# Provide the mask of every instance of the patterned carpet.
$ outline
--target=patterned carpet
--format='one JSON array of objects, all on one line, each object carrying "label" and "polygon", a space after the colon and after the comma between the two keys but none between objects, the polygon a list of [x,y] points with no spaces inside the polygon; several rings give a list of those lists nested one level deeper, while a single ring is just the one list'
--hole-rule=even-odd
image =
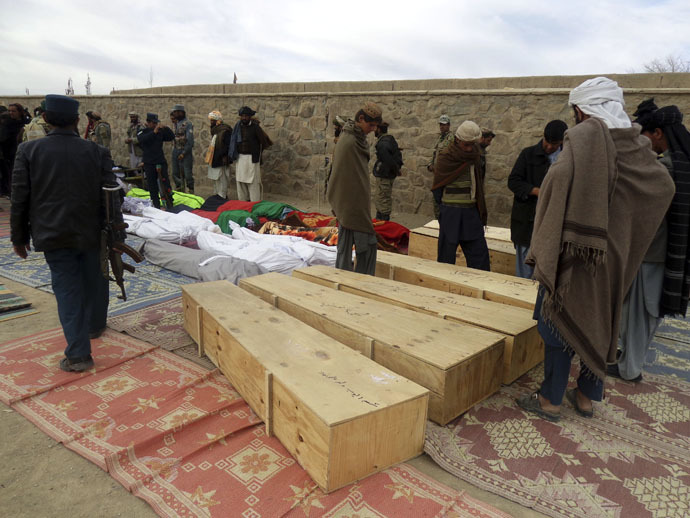
[{"label": "patterned carpet", "polygon": [[31,307],[31,303],[22,297],[11,292],[2,284],[0,284],[0,322],[25,316],[38,313],[38,311]]},{"label": "patterned carpet", "polygon": [[66,374],[55,367],[65,345],[61,330],[56,329],[0,345],[0,399],[67,447],[100,466],[135,495],[145,500],[160,516],[277,517],[289,516],[392,517],[414,516],[443,517],[508,517],[504,513],[444,486],[404,463],[327,495],[322,492],[275,438],[266,437],[264,427],[218,370],[210,372],[168,352],[109,329],[94,345],[95,371],[78,374]]},{"label": "patterned carpet", "polygon": [[[125,271],[124,278],[125,288],[128,298],[126,302],[118,298],[120,291],[115,283],[110,282],[110,293],[109,316],[114,316],[133,311],[176,297],[181,295],[180,285],[198,281],[194,279],[160,267],[145,260],[139,264],[134,264],[137,270],[134,275]],[[49,268],[42,253],[31,252],[26,260],[19,259],[14,253],[9,238],[0,238],[0,259],[1,275],[17,282],[52,293],[50,274]],[[127,243],[134,247],[141,243],[141,239],[134,237],[128,238]],[[127,263],[132,261],[126,258]]]},{"label": "patterned carpet", "polygon": [[194,344],[194,351],[198,348],[183,328],[182,297],[175,297],[167,301],[151,305],[141,309],[120,314],[120,315],[108,318],[108,327],[117,331],[126,333],[131,336],[168,350],[176,350]]},{"label": "patterned carpet", "polygon": [[543,366],[538,366],[510,386],[502,387],[500,391],[445,428],[428,422],[425,450],[443,468],[468,482],[551,516],[594,517],[687,517],[690,513],[690,384],[673,377],[645,373],[645,380],[639,384],[607,379],[606,401],[595,405],[595,419],[579,417],[567,403],[562,407],[563,417],[559,423],[551,423],[522,411],[513,400],[520,395],[536,390],[543,377]]}]

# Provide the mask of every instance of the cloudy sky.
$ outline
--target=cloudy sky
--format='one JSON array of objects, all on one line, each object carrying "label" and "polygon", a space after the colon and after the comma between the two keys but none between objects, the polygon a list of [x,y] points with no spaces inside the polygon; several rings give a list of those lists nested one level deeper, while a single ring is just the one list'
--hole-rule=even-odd
[{"label": "cloudy sky", "polygon": [[690,61],[690,0],[604,0],[596,1],[518,0],[451,1],[429,0],[342,0],[338,2],[327,0],[170,0],[166,2],[119,0],[0,0],[0,94],[30,94],[63,93],[69,77],[73,80],[75,93],[84,94],[88,73],[94,94],[105,94],[114,89],[147,88],[152,74],[153,86],[232,82],[234,72],[241,83],[259,82],[373,80],[621,73],[643,70],[643,63],[672,54]]}]

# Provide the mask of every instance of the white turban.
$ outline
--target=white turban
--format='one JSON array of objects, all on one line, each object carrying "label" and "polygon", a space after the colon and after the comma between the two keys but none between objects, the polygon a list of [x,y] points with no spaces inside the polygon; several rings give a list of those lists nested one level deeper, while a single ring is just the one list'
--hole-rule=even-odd
[{"label": "white turban", "polygon": [[609,128],[627,128],[631,127],[630,119],[624,110],[623,92],[616,82],[604,77],[598,77],[587,80],[570,92],[568,104],[577,106],[585,114],[602,119]]},{"label": "white turban", "polygon": [[479,126],[474,122],[469,120],[463,122],[458,128],[455,134],[457,138],[465,142],[477,142],[481,137],[481,130]]},{"label": "white turban", "polygon": [[212,110],[208,115],[209,120],[223,121],[222,120],[222,113],[217,110]]}]

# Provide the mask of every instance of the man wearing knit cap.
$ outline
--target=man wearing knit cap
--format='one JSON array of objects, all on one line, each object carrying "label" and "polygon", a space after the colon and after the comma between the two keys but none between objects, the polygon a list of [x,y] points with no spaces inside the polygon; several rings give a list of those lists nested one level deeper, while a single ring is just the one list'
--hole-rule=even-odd
[{"label": "man wearing knit cap", "polygon": [[370,155],[367,137],[382,121],[380,108],[374,102],[366,102],[355,115],[354,120],[349,120],[344,126],[334,152],[333,167],[328,187],[327,197],[339,225],[336,268],[353,271],[352,249],[354,244],[356,259],[356,272],[374,275],[376,264],[377,238],[372,223],[370,210],[371,196],[368,166]]},{"label": "man wearing knit cap", "polygon": [[228,151],[232,128],[223,122],[221,111],[215,110],[208,114],[210,125],[211,141],[205,157],[205,161],[208,165],[208,178],[214,181],[214,193],[218,196],[227,199],[227,192],[229,176]]},{"label": "man wearing knit cap", "polygon": [[[430,161],[427,165],[427,170],[433,173],[435,163],[439,152],[453,142],[454,136],[450,129],[451,121],[448,115],[440,115],[439,122],[439,128],[440,132],[437,140],[435,144],[433,153]],[[443,190],[442,188],[432,191],[434,206],[434,215],[437,220],[439,218],[441,201]]]},{"label": "man wearing knit cap", "polygon": [[[614,81],[602,76],[585,82],[570,92],[569,104],[573,107],[576,125],[566,132],[562,152],[550,169],[540,189],[530,249],[526,262],[534,267],[534,277],[540,285],[535,307],[538,329],[545,343],[544,379],[538,391],[517,399],[519,406],[550,421],[559,421],[564,395],[579,416],[593,417],[593,401],[601,401],[607,363],[615,362],[621,311],[623,300],[673,198],[675,187],[666,169],[658,163],[647,138],[640,135],[640,127],[631,123],[624,110],[623,92]],[[576,353],[580,359],[580,371],[576,388],[567,390],[572,356]]]},{"label": "man wearing knit cap", "polygon": [[651,98],[638,106],[636,122],[642,126],[641,134],[650,139],[653,151],[657,153],[658,161],[665,166],[676,187],[676,192],[670,208],[647,252],[623,303],[619,336],[620,355],[616,363],[607,366],[607,374],[634,382],[642,381],[642,369],[649,346],[664,316],[686,316],[690,286],[690,238],[687,222],[690,218],[690,133],[682,123],[683,115],[675,105],[658,109]]},{"label": "man wearing knit cap", "polygon": [[[105,209],[101,187],[116,185],[112,170],[113,164],[109,149],[78,137],[77,128],[79,120],[78,101],[64,95],[47,95],[44,118],[54,128],[46,137],[21,144],[16,157],[13,179],[11,217],[11,240],[15,253],[22,258],[27,258],[31,240],[35,250],[43,252],[51,273],[51,284],[56,297],[58,312],[67,345],[59,366],[63,371],[80,372],[93,368],[94,360],[91,355],[91,339],[95,339],[105,330],[109,295],[107,278],[102,275],[100,261],[101,231]],[[122,216],[119,210],[119,197],[115,196],[116,203],[112,215],[122,224]],[[124,240],[124,230],[117,238]]]},{"label": "man wearing knit cap", "polygon": [[236,123],[231,135],[228,153],[229,160],[236,163],[235,170],[238,200],[247,201],[259,201],[262,197],[261,173],[260,168],[263,150],[273,145],[271,140],[261,127],[258,119],[254,118],[256,112],[248,106],[244,106],[239,109],[240,120]]},{"label": "man wearing knit cap", "polygon": [[194,193],[193,160],[193,150],[194,142],[193,125],[187,117],[184,105],[180,104],[173,105],[171,113],[174,120],[173,131],[175,135],[172,152],[172,173],[176,188],[185,193],[185,184],[189,193]]},{"label": "man wearing knit cap", "polygon": [[469,267],[488,271],[490,267],[489,253],[484,234],[484,227],[487,222],[487,213],[484,195],[483,175],[481,170],[479,142],[481,130],[477,124],[471,121],[465,121],[458,127],[452,143],[439,152],[434,169],[434,176],[432,191],[439,190],[442,194],[439,219],[440,228],[438,244],[438,262],[455,264],[457,248],[460,244]]}]

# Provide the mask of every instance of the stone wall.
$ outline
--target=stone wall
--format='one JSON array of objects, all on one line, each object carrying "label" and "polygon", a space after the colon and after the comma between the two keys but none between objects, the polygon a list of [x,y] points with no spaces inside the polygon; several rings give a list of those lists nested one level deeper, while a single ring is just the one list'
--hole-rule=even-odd
[{"label": "stone wall", "polygon": [[[323,202],[323,183],[333,147],[333,118],[338,115],[351,117],[365,100],[373,100],[382,107],[384,120],[390,123],[389,132],[395,136],[403,150],[403,174],[395,181],[393,212],[421,213],[432,217],[431,176],[426,169],[438,132],[437,118],[444,112],[451,117],[453,131],[463,120],[472,119],[482,126],[490,127],[497,135],[489,149],[487,172],[487,198],[490,225],[508,226],[512,196],[506,185],[508,175],[521,149],[538,141],[547,122],[559,117],[571,125],[573,120],[567,101],[569,89],[581,82],[582,77],[541,78],[547,88],[496,88],[495,80],[464,80],[492,88],[472,89],[366,90],[367,83],[338,83],[340,91],[288,91],[285,84],[254,85],[261,93],[134,93],[79,97],[82,111],[98,110],[113,127],[112,153],[116,163],[128,163],[124,141],[129,111],[134,110],[143,115],[148,111],[156,112],[165,122],[174,103],[184,103],[195,128],[195,175],[198,193],[203,196],[211,194],[211,182],[207,179],[203,156],[210,140],[207,113],[218,108],[232,126],[237,120],[237,108],[246,104],[255,109],[264,129],[274,141],[274,146],[265,152],[262,168],[262,182],[266,192]],[[654,97],[658,105],[676,104],[686,114],[690,114],[690,88],[678,88],[677,75],[646,74],[616,77],[621,85],[632,84],[625,92],[629,114],[642,99]],[[0,98],[1,105],[17,101],[32,108],[40,102],[40,97]],[[507,78],[504,84],[522,84],[537,85],[540,78]],[[223,90],[224,84],[194,87],[176,87],[181,91],[189,89]],[[327,84],[319,83],[310,88],[301,83],[290,86],[294,89],[314,90]],[[406,82],[438,87],[441,80]],[[383,81],[367,84],[380,89]],[[374,138],[372,134],[372,168]],[[329,210],[323,203],[320,210]]]}]

